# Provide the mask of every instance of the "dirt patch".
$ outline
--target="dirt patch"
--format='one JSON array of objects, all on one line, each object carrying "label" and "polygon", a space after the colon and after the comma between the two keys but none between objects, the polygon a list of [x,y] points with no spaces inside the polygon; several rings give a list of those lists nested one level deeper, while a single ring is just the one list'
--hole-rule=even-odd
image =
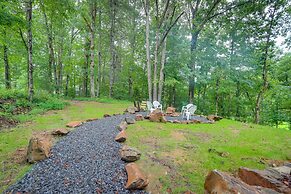
[{"label": "dirt patch", "polygon": [[6,128],[8,128],[16,126],[19,122],[13,119],[2,116],[0,116],[0,130]]},{"label": "dirt patch", "polygon": [[200,132],[195,132],[193,135],[197,137],[200,141],[206,142],[211,140],[212,139],[212,135],[208,134],[210,133]]},{"label": "dirt patch", "polygon": [[146,138],[141,140],[141,143],[144,144],[148,145],[153,148],[156,149],[160,148],[160,146],[158,142],[159,142],[159,139],[157,138],[151,137],[153,138]]},{"label": "dirt patch", "polygon": [[181,141],[187,140],[186,139],[183,131],[174,131],[171,133],[171,137],[176,140]]},{"label": "dirt patch", "polygon": [[22,164],[26,163],[27,148],[20,148],[16,150],[12,155],[10,159],[10,161],[14,162],[12,163]]}]

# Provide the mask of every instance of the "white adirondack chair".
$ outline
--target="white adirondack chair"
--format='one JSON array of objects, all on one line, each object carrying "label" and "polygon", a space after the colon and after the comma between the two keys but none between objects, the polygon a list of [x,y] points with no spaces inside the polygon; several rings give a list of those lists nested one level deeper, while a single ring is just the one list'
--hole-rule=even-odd
[{"label": "white adirondack chair", "polygon": [[155,109],[153,106],[153,104],[149,101],[147,101],[147,110],[150,111],[151,114]]},{"label": "white adirondack chair", "polygon": [[192,104],[188,104],[187,106],[183,107],[182,108],[182,112],[183,110],[182,115],[184,119],[186,117],[187,120],[190,120],[191,116],[195,114],[193,113],[197,110],[197,106]]},{"label": "white adirondack chair", "polygon": [[162,106],[158,101],[154,101],[153,103],[154,109],[160,109],[162,112]]}]

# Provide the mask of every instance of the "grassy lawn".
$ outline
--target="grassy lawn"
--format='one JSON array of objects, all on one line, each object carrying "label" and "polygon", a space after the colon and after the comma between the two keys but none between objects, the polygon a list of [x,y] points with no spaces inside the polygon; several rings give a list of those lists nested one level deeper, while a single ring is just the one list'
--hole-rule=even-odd
[{"label": "grassy lawn", "polygon": [[[199,124],[195,125],[162,123],[154,123],[147,121],[138,122],[134,125],[130,125],[127,131],[128,138],[126,144],[137,148],[142,152],[142,156],[138,163],[149,177],[150,181],[148,188],[153,193],[164,193],[168,191],[175,193],[182,193],[188,190],[198,193],[204,193],[203,189],[205,177],[210,170],[216,169],[233,173],[241,166],[262,169],[273,163],[277,164],[283,161],[291,158],[291,131],[252,124],[247,124],[230,120],[224,119],[214,124]],[[211,153],[208,149],[212,149]]]},{"label": "grassy lawn", "polygon": [[89,101],[70,101],[70,105],[65,108],[65,109],[57,111],[50,111],[42,115],[38,115],[33,118],[32,117],[32,121],[21,124],[14,128],[0,131],[0,193],[4,191],[9,185],[13,183],[19,178],[23,176],[31,167],[31,165],[25,164],[17,162],[19,152],[16,152],[17,149],[25,148],[28,146],[29,140],[33,132],[40,131],[49,131],[53,129],[60,128],[64,128],[66,124],[71,121],[76,121],[85,120],[89,118],[101,118],[106,113],[110,114],[117,113],[121,113],[125,110],[127,106],[131,104],[130,102],[126,102],[110,100],[102,100],[101,102]]}]

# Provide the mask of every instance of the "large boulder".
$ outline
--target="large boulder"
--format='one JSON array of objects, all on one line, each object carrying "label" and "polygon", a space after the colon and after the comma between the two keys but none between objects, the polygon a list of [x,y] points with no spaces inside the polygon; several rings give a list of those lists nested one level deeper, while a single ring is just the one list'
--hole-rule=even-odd
[{"label": "large boulder", "polygon": [[259,186],[272,189],[277,191],[281,193],[286,193],[290,194],[291,192],[291,185],[289,186],[283,182],[283,181],[285,177],[289,177],[290,180],[291,178],[291,168],[286,166],[275,168],[271,168],[264,170],[256,170],[245,168],[240,168],[238,174],[241,180],[250,185]]},{"label": "large boulder", "polygon": [[54,135],[62,136],[67,135],[70,131],[69,130],[64,128],[59,128],[61,129],[57,129],[53,130],[51,134]]},{"label": "large boulder", "polygon": [[52,145],[52,139],[50,135],[48,134],[39,134],[37,135],[36,135],[30,139],[28,148],[27,153],[27,161],[30,163],[34,163],[38,161],[42,160],[49,157],[50,156],[50,152]]},{"label": "large boulder", "polygon": [[166,110],[166,114],[169,115],[170,115],[174,114],[176,109],[173,107],[168,107]]},{"label": "large boulder", "polygon": [[223,193],[228,194],[240,194],[238,193],[245,194],[257,194],[278,193],[269,189],[251,186],[245,183],[239,179],[229,175],[229,174],[215,170],[214,170],[210,172],[206,178],[204,186],[205,190],[205,194]]},{"label": "large boulder", "polygon": [[150,112],[149,119],[150,121],[155,122],[161,122],[166,123],[167,121],[164,116],[162,112],[159,110],[154,110],[151,114]]},{"label": "large boulder", "polygon": [[78,127],[78,126],[82,125],[82,121],[74,121],[67,123],[66,126],[72,128]]},{"label": "large boulder", "polygon": [[125,120],[127,123],[128,124],[135,124],[135,119],[128,117],[126,117]]},{"label": "large boulder", "polygon": [[115,137],[115,141],[119,142],[123,142],[126,141],[127,137],[126,132],[125,134],[125,130],[123,130]]},{"label": "large boulder", "polygon": [[207,118],[209,121],[218,121],[222,119],[223,119],[223,117],[215,115],[208,115]]},{"label": "large boulder", "polygon": [[136,114],[135,119],[137,121],[142,121],[143,119],[143,115],[141,114]]},{"label": "large boulder", "polygon": [[149,182],[147,178],[141,171],[135,163],[130,163],[125,166],[128,177],[128,179],[125,188],[127,189],[134,190],[139,189],[143,189],[147,186]]},{"label": "large boulder", "polygon": [[118,130],[120,131],[125,130],[128,126],[127,122],[125,121],[121,121],[121,122],[117,127]]},{"label": "large boulder", "polygon": [[140,159],[141,153],[140,151],[136,149],[125,145],[125,147],[124,145],[120,151],[120,155],[122,160],[128,162],[132,162],[136,161]]}]

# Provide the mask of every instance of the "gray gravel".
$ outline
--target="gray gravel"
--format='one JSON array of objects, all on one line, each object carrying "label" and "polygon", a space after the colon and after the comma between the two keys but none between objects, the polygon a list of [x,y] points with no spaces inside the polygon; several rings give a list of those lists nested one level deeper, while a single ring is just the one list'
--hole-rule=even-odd
[{"label": "gray gravel", "polygon": [[[77,128],[59,141],[55,145],[52,149],[52,155],[51,157],[36,164],[33,167],[20,181],[10,187],[5,193],[15,193],[19,192],[24,193],[83,193],[116,193],[120,194],[125,193],[147,193],[144,191],[129,191],[124,188],[127,178],[125,167],[126,163],[121,160],[118,152],[122,145],[114,141],[114,137],[118,134],[116,127],[127,115],[118,115],[86,123]],[[129,116],[134,118],[134,115]]]},{"label": "gray gravel", "polygon": [[[211,122],[206,118],[201,116],[195,115],[193,117],[192,115],[190,120],[198,120],[205,123]],[[176,120],[181,121],[186,121],[187,119],[182,117],[182,115],[181,115],[177,117],[174,117],[166,116],[166,119],[169,120],[174,120],[172,121]]]}]

